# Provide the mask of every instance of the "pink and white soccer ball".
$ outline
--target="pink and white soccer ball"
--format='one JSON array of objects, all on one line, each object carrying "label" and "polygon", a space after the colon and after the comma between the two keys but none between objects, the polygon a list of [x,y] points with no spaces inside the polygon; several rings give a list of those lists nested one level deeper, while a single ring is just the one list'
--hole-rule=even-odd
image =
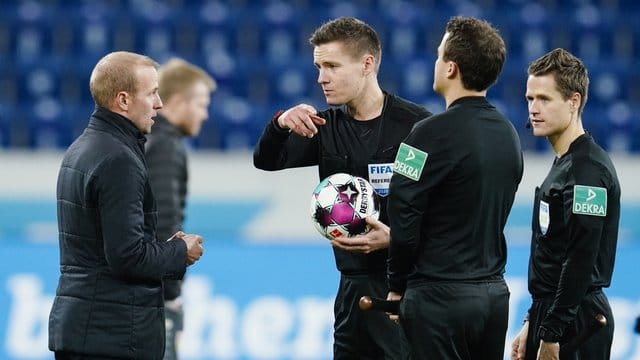
[{"label": "pink and white soccer ball", "polygon": [[311,197],[310,210],[312,221],[319,233],[329,239],[340,237],[351,237],[368,232],[369,227],[364,218],[371,216],[378,220],[380,209],[380,204],[378,196],[368,181],[363,178],[343,173],[336,173],[322,180],[316,187]]}]

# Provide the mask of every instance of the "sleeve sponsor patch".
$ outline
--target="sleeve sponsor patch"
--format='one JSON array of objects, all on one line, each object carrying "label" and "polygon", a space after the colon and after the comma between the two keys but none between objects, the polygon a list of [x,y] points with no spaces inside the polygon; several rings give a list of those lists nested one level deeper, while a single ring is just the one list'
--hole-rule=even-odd
[{"label": "sleeve sponsor patch", "polygon": [[578,214],[596,216],[606,216],[607,212],[607,190],[601,187],[597,187],[580,185],[574,185],[573,208],[573,213]]},{"label": "sleeve sponsor patch", "polygon": [[404,143],[401,143],[395,159],[393,169],[394,173],[400,174],[413,180],[418,181],[424,168],[428,155],[429,154]]}]

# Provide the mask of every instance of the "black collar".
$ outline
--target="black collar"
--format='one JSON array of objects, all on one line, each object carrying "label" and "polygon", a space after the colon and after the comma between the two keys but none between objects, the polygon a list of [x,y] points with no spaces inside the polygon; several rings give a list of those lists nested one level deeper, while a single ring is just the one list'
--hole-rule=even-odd
[{"label": "black collar", "polygon": [[154,132],[163,132],[167,133],[172,136],[176,137],[180,137],[184,136],[183,132],[176,126],[168,121],[167,118],[161,115],[157,115],[153,120],[155,122],[152,128],[151,134],[154,134]]},{"label": "black collar", "polygon": [[449,109],[457,105],[466,104],[480,104],[484,105],[488,104],[488,100],[483,96],[466,96],[457,99],[454,101],[449,105]]},{"label": "black collar", "polygon": [[144,151],[144,143],[146,142],[146,138],[142,132],[134,125],[132,121],[125,117],[100,106],[97,105],[91,117],[88,127],[100,131],[104,131],[112,134],[121,139],[128,144]]}]

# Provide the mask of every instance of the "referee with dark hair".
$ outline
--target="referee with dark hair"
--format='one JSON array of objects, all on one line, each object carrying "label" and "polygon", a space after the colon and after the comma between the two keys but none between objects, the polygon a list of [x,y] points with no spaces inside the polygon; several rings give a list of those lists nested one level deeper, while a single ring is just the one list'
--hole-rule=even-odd
[{"label": "referee with dark hair", "polygon": [[[472,18],[454,17],[448,23],[438,53],[434,73],[434,90],[445,98],[447,110],[418,123],[401,145],[395,161],[388,202],[391,241],[388,265],[389,300],[400,300],[399,319],[410,344],[412,359],[503,359],[509,307],[509,290],[503,277],[506,261],[506,243],[503,230],[524,170],[520,142],[514,127],[486,98],[487,89],[495,82],[502,68],[506,53],[504,41],[488,22]],[[367,236],[386,231],[384,224],[371,220],[375,230]]]}]

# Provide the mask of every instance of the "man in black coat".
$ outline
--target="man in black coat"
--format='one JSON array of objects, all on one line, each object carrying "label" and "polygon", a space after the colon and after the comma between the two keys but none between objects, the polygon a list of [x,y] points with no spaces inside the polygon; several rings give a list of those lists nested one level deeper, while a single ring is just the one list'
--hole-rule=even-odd
[{"label": "man in black coat", "polygon": [[49,321],[49,349],[55,352],[56,359],[94,359],[115,358],[160,359],[164,351],[164,312],[162,286],[164,278],[182,278],[187,266],[196,262],[202,254],[202,237],[178,232],[168,241],[156,241],[156,205],[147,174],[144,153],[145,134],[149,133],[157,112],[163,106],[158,94],[158,64],[148,57],[128,52],[114,52],[103,57],[93,70],[90,79],[90,88],[96,107],[85,130],[68,149],[61,164],[57,185],[57,202],[60,254],[60,277]]},{"label": "man in black coat", "polygon": [[[207,119],[211,93],[216,87],[215,81],[202,69],[181,59],[174,58],[170,60],[159,69],[159,94],[163,101],[163,107],[155,119],[153,130],[148,136],[145,151],[150,181],[157,205],[158,213],[157,239],[166,240],[183,228],[184,212],[186,203],[188,179],[187,152],[184,138],[199,135],[202,123]],[[184,315],[181,296],[181,280],[166,280],[164,286],[166,337],[165,360],[172,360],[177,358],[179,338],[183,327]]]}]

